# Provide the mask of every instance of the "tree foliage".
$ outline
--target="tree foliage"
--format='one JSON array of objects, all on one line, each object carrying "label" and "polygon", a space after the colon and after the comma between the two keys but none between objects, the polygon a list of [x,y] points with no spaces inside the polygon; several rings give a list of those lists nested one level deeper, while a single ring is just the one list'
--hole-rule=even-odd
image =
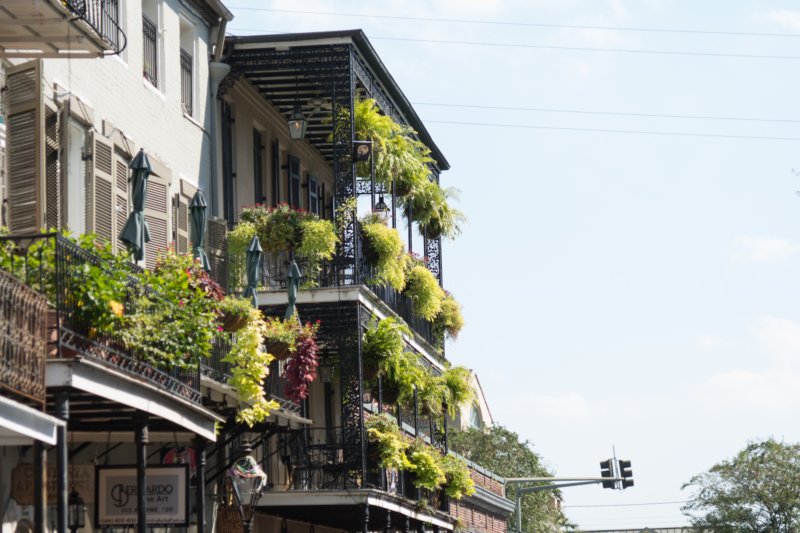
[{"label": "tree foliage", "polygon": [[762,442],[751,442],[733,458],[724,460],[714,465],[706,472],[694,476],[683,488],[691,487],[694,491],[683,511],[690,519],[695,527],[717,533],[748,532],[768,532],[772,533],[795,532],[800,530],[800,444],[789,444],[769,439]]},{"label": "tree foliage", "polygon": [[[502,477],[547,477],[552,475],[543,465],[541,456],[532,450],[532,444],[528,440],[522,441],[519,435],[499,425],[484,429],[471,428],[464,431],[450,433],[448,443],[452,449],[467,459]],[[566,517],[552,503],[553,492],[546,491],[524,495],[522,499],[522,531],[555,531],[567,525]],[[506,494],[509,499],[515,500],[515,486],[506,485]],[[516,516],[509,517],[509,529],[515,529]]]}]

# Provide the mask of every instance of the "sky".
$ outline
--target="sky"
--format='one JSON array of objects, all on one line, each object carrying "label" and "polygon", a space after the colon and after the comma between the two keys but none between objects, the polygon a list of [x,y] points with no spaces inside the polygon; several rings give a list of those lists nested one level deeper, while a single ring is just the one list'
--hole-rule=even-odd
[{"label": "sky", "polygon": [[596,486],[564,489],[564,509],[571,520],[586,529],[660,527],[687,524],[679,507],[690,496],[683,483],[758,438],[800,441],[800,200],[800,119],[797,98],[800,76],[800,5],[784,0],[409,0],[367,1],[228,0],[234,18],[227,30],[236,35],[362,28],[451,164],[441,183],[461,189],[458,207],[468,215],[462,236],[444,246],[444,285],[461,301],[467,324],[457,341],[447,347],[448,359],[477,371],[496,421],[530,440],[552,470],[559,476],[599,476],[599,462],[613,454],[632,461],[635,487],[620,492]]}]

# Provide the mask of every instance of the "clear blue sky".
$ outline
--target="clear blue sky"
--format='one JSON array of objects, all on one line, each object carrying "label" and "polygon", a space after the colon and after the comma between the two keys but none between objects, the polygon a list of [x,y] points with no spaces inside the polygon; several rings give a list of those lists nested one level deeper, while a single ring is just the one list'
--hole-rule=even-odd
[{"label": "clear blue sky", "polygon": [[[680,486],[692,476],[742,448],[748,440],[770,436],[800,442],[800,196],[800,175],[800,116],[798,109],[800,37],[633,31],[620,27],[800,35],[800,6],[793,1],[597,0],[442,0],[364,1],[228,0],[236,18],[228,28],[234,35],[363,28],[452,165],[442,183],[462,189],[460,207],[470,218],[462,236],[445,247],[445,284],[463,304],[467,325],[459,340],[448,347],[449,358],[477,370],[496,419],[532,442],[558,475],[595,475],[615,444],[618,456],[632,460],[636,486],[622,493],[593,487],[565,490],[567,516],[584,528],[664,526],[685,524],[678,504],[630,506],[687,499]],[[775,122],[448,107],[429,103],[637,114],[770,119]],[[529,25],[487,24],[299,13],[295,11],[525,23]],[[574,129],[683,133],[678,135],[578,131]],[[708,135],[796,138],[792,140],[704,137]],[[432,41],[515,44],[525,46],[492,46]],[[603,26],[617,29],[592,30],[563,26]],[[644,53],[603,51],[599,48],[649,51]],[[499,124],[506,126],[450,124],[444,122]]]}]

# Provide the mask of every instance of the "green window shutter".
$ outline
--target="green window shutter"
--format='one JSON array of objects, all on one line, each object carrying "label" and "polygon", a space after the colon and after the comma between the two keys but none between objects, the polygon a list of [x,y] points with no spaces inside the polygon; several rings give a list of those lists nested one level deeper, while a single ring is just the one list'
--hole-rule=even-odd
[{"label": "green window shutter", "polygon": [[95,132],[92,136],[91,165],[87,164],[87,193],[86,212],[87,230],[96,234],[102,242],[115,244],[117,240],[116,225],[115,201],[114,192],[115,187],[114,170],[114,147],[110,140]]},{"label": "green window shutter", "polygon": [[225,288],[227,282],[226,253],[227,225],[225,219],[214,217],[209,217],[206,235],[206,247],[207,253],[211,267],[211,277]]},{"label": "green window shutter", "polygon": [[43,213],[41,176],[45,166],[44,162],[43,137],[44,123],[40,67],[38,61],[8,68],[6,76],[6,89],[5,93],[7,168],[8,225],[10,232],[20,234],[29,234],[38,232],[44,224]]}]

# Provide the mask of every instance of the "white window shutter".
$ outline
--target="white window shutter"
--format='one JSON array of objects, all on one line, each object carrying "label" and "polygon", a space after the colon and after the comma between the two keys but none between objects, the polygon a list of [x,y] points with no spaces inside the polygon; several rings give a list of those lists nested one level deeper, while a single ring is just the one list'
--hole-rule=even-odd
[{"label": "white window shutter", "polygon": [[206,247],[211,269],[211,277],[225,288],[227,281],[226,254],[227,224],[227,220],[216,217],[209,217],[206,235]]},{"label": "white window shutter", "polygon": [[170,240],[169,222],[171,207],[169,189],[170,191],[170,181],[157,175],[150,175],[147,184],[147,192],[145,200],[145,219],[148,225],[150,236],[150,242],[145,245],[145,264],[148,269],[152,269],[155,265],[158,253],[166,250]]},{"label": "white window shutter", "polygon": [[114,151],[114,167],[113,171],[114,177],[114,221],[113,234],[115,237],[115,250],[119,252],[126,250],[125,244],[119,240],[119,236],[124,227],[130,212],[131,208],[129,201],[129,177],[130,173],[129,164],[129,158],[119,150]]},{"label": "white window shutter", "polygon": [[87,230],[96,234],[103,243],[111,243],[116,251],[117,235],[114,230],[117,226],[116,219],[114,189],[114,148],[112,142],[94,131],[91,142],[92,154],[91,165],[87,164],[87,193],[86,212]]},{"label": "white window shutter", "polygon": [[44,142],[44,116],[43,112],[40,61],[35,61],[14,67],[9,67],[6,74],[5,108],[6,118],[7,179],[8,221],[9,230],[13,233],[22,234],[30,234],[38,232],[45,225],[42,179],[45,167]]},{"label": "white window shutter", "polygon": [[197,190],[195,186],[185,180],[180,179],[180,190],[175,196],[175,220],[174,224],[175,228],[175,239],[177,252],[181,254],[191,253],[190,218],[189,206],[193,197]]}]

